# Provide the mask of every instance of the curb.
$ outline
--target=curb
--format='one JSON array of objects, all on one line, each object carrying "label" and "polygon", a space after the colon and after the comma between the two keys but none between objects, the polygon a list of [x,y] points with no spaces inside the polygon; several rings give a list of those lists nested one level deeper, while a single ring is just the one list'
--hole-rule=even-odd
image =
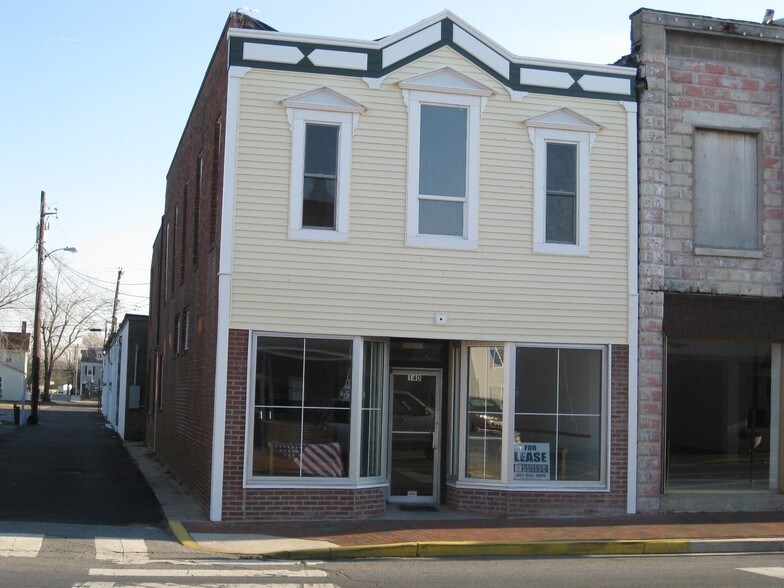
[{"label": "curb", "polygon": [[[271,559],[292,560],[315,559],[323,560],[342,559],[385,558],[516,556],[667,555],[725,553],[784,552],[784,538],[749,538],[745,539],[666,539],[503,542],[472,541],[412,542],[385,544],[260,552],[253,555],[243,553],[247,557],[261,557]],[[195,542],[181,522],[168,521],[169,529],[180,544],[188,548],[206,552],[238,555],[238,552],[204,547]]]}]

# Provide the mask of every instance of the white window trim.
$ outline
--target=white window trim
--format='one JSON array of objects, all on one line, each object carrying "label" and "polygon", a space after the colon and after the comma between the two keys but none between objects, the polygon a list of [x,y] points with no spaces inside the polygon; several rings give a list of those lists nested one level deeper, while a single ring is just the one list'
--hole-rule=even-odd
[{"label": "white window trim", "polygon": [[[348,242],[349,236],[351,161],[352,136],[359,122],[359,115],[366,109],[363,105],[329,88],[323,87],[282,100],[291,129],[292,135],[289,230],[289,238],[333,242]],[[303,228],[302,223],[305,146],[305,131],[307,123],[334,125],[339,126],[335,229]]]},{"label": "white window trim", "polygon": [[[289,237],[293,239],[300,239],[335,242],[347,242],[349,237],[350,181],[351,150],[354,115],[348,113],[293,109],[290,115],[292,135],[291,187]],[[339,126],[336,202],[336,229],[302,228],[303,203],[303,185],[306,125],[311,123]]]},{"label": "white window trim", "polygon": [[[589,255],[589,184],[590,180],[589,165],[589,134],[549,129],[535,129],[533,142],[535,154],[534,177],[535,204],[534,209],[534,252],[573,255]],[[576,244],[546,243],[546,193],[547,143],[573,144],[577,146],[576,211]]]},{"label": "white window trim", "polygon": [[[406,221],[406,245],[413,246],[466,250],[476,250],[478,246],[478,206],[479,184],[480,130],[481,115],[493,90],[448,67],[436,71],[418,75],[399,82],[409,114],[408,129],[408,167]],[[419,235],[419,160],[421,103],[439,106],[468,108],[466,183],[463,236]],[[454,202],[455,198],[442,198],[446,201]],[[427,199],[437,200],[441,198],[431,197]]]},{"label": "white window trim", "polygon": [[[602,127],[583,116],[567,108],[563,108],[525,121],[534,150],[534,235],[533,252],[538,253],[587,256],[589,252],[590,214],[590,155],[597,133]],[[546,243],[546,183],[547,145],[551,142],[577,145],[576,244]]]},{"label": "white window trim", "polygon": [[[611,354],[608,347],[603,345],[537,344],[509,343],[503,344],[505,356],[504,367],[504,396],[503,415],[504,423],[502,447],[503,455],[501,480],[472,478],[466,477],[466,466],[465,453],[467,449],[465,432],[468,425],[466,404],[467,394],[465,378],[460,381],[459,403],[460,417],[459,458],[458,479],[449,484],[459,488],[469,488],[502,489],[511,491],[562,492],[610,492],[611,448]],[[602,351],[602,399],[600,429],[602,433],[601,448],[600,480],[596,481],[513,481],[512,474],[514,419],[515,413],[514,398],[517,348],[532,348],[577,349],[598,350]],[[501,342],[473,341],[464,341],[461,347],[460,353],[463,370],[467,365],[468,347],[480,347],[501,346]],[[512,427],[505,424],[512,423]]]},{"label": "white window trim", "polygon": [[[364,338],[357,336],[346,336],[258,331],[252,331],[249,349],[248,362],[248,383],[246,393],[246,418],[244,452],[244,488],[306,488],[310,489],[331,488],[349,488],[356,489],[388,486],[386,471],[382,471],[382,477],[359,477],[359,467],[361,439],[361,406],[362,394],[363,344],[365,340],[389,342],[385,339]],[[344,340],[352,342],[352,370],[350,432],[351,453],[349,457],[347,477],[338,478],[303,477],[291,476],[269,476],[253,475],[253,431],[255,407],[255,392],[254,387],[258,341],[260,337],[267,337]],[[388,369],[389,344],[385,351],[385,369]],[[383,395],[386,402],[388,392],[385,384]],[[387,451],[384,445],[382,452]]]}]

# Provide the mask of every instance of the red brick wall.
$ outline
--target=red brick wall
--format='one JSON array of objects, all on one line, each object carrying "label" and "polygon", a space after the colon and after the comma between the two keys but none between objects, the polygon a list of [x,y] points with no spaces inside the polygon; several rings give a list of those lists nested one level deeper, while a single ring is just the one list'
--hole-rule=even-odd
[{"label": "red brick wall", "polygon": [[[163,373],[158,403],[152,398],[147,418],[147,443],[156,455],[189,490],[205,509],[209,508],[217,320],[217,296],[223,169],[224,120],[227,90],[227,58],[228,46],[224,29],[191,112],[167,176],[166,199],[160,231],[153,250],[151,288],[149,346],[157,351]],[[189,349],[177,354],[174,332],[176,315],[182,316],[187,308],[190,312]],[[150,353],[149,387],[154,397],[156,353]],[[168,264],[165,268],[166,235],[167,223],[170,227]],[[199,183],[198,161],[201,156],[202,164]],[[175,209],[180,211],[175,228]],[[221,130],[215,142],[215,128]],[[230,18],[226,26],[237,24]],[[166,273],[169,282],[164,289]]]},{"label": "red brick wall", "polygon": [[610,434],[610,492],[547,492],[468,489],[447,487],[447,504],[456,510],[480,512],[508,518],[519,518],[533,516],[593,515],[622,514],[626,512],[628,455],[628,370],[629,350],[627,345],[611,347],[611,376],[610,393],[611,397]]}]

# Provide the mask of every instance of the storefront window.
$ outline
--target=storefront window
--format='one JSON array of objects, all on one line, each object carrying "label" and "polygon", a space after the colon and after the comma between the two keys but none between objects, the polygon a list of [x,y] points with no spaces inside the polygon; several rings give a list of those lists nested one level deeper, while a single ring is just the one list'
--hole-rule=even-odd
[{"label": "storefront window", "polygon": [[777,488],[778,401],[772,401],[771,372],[771,345],[766,343],[750,343],[723,341],[667,340],[667,389],[666,456],[667,490],[764,490]]},{"label": "storefront window", "polygon": [[366,341],[363,346],[364,354],[364,367],[362,397],[362,442],[360,472],[360,477],[379,477],[382,473],[382,458],[383,392],[385,377],[385,344],[378,342]]},{"label": "storefront window", "polygon": [[520,440],[515,442],[512,480],[520,482],[601,482],[603,467],[602,409],[605,388],[602,371],[602,349],[571,349],[535,347],[518,347],[516,354],[515,400],[515,428]]},{"label": "storefront window", "polygon": [[259,336],[257,343],[253,437],[252,474],[258,476],[277,476],[331,478],[347,476],[350,451],[352,340]]},{"label": "storefront window", "polygon": [[504,364],[504,350],[502,346],[473,346],[468,348],[468,368],[466,409],[467,413],[466,478],[500,479],[503,450],[502,439],[503,430]]}]

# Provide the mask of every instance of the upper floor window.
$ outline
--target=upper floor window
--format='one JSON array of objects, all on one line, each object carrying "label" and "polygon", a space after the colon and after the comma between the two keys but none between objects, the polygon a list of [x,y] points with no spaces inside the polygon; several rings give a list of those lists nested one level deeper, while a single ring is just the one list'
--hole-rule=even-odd
[{"label": "upper floor window", "polygon": [[758,168],[758,137],[756,133],[707,129],[695,129],[694,147],[694,239],[696,247],[733,250],[758,250],[760,242]]},{"label": "upper floor window", "polygon": [[488,96],[492,94],[492,90],[449,68],[417,76],[400,82],[409,113],[408,137],[407,244],[447,248],[476,249],[478,241],[479,143],[480,117]]},{"label": "upper floor window", "polygon": [[293,238],[344,242],[348,240],[350,188],[351,140],[360,113],[365,109],[360,104],[327,88],[320,89],[295,96],[283,101],[292,130],[292,149],[289,235]]},{"label": "upper floor window", "polygon": [[526,121],[534,150],[534,252],[587,255],[589,250],[589,214],[590,150],[600,126],[586,118],[568,109],[564,108]]}]

